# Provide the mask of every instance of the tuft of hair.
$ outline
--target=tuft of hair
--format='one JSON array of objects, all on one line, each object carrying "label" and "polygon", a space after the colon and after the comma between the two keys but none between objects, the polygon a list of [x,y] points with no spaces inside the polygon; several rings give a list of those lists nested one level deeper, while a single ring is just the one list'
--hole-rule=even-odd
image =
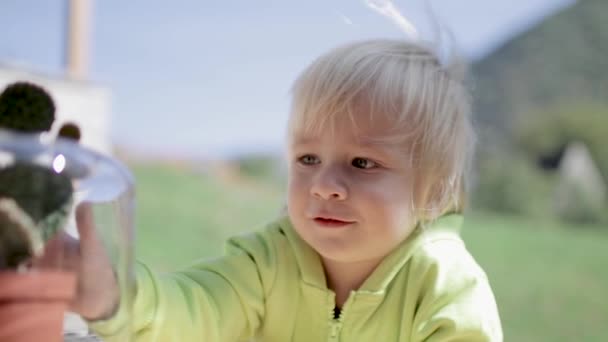
[{"label": "tuft of hair", "polygon": [[467,179],[474,149],[475,135],[471,121],[471,105],[470,92],[465,82],[463,62],[444,67],[430,45],[387,39],[377,39],[352,43],[336,48],[319,57],[301,73],[292,86],[292,104],[288,127],[288,139],[301,135],[313,136],[339,129],[357,129],[358,124],[372,124],[380,118],[387,119],[391,124],[383,138],[384,142],[403,144],[404,158],[408,158],[414,171],[413,208],[419,221],[430,221],[448,212],[460,212],[464,210]]}]

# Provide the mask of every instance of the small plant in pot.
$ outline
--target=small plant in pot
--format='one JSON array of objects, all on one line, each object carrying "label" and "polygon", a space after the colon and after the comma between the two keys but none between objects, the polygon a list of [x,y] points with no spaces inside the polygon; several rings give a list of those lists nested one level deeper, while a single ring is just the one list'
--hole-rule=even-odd
[{"label": "small plant in pot", "polygon": [[[0,163],[0,341],[28,342],[33,341],[62,341],[63,316],[76,289],[76,275],[59,267],[37,267],[35,260],[43,254],[46,242],[56,237],[64,228],[71,212],[74,200],[74,190],[71,177],[42,162],[38,164],[33,158]],[[52,99],[44,89],[31,83],[18,82],[8,86],[0,95],[0,128],[13,134],[35,137],[39,134],[48,134],[55,118],[55,107]],[[68,137],[79,138],[79,131],[75,125],[61,130]]]}]

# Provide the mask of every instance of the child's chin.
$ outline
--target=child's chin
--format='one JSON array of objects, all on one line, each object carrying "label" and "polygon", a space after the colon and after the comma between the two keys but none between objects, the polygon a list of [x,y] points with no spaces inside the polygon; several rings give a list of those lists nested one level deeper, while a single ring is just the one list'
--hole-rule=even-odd
[{"label": "child's chin", "polygon": [[318,245],[313,247],[321,257],[325,260],[330,260],[334,262],[347,263],[359,261],[361,257],[360,253],[357,253],[356,248],[350,248],[343,246],[328,246],[324,244],[321,245],[317,244]]}]

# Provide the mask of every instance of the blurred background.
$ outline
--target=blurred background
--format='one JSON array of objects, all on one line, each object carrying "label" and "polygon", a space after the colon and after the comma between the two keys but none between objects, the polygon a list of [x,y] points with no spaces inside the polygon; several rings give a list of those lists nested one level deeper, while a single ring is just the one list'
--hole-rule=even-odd
[{"label": "blurred background", "polygon": [[[403,38],[403,34],[391,21],[376,14],[360,0],[246,1],[68,0],[0,0],[0,89],[16,80],[30,80],[46,86],[58,104],[57,128],[65,121],[76,121],[82,128],[82,144],[120,159],[133,171],[137,185],[137,257],[163,272],[186,265],[196,259],[220,254],[225,237],[259,226],[276,215],[284,203],[284,169],[281,155],[292,80],[312,59],[338,44],[373,37]],[[486,270],[496,294],[507,341],[608,341],[608,153],[604,148],[608,143],[608,0],[434,0],[430,2],[435,18],[455,35],[457,48],[469,62],[475,107],[474,117],[480,137],[469,213],[463,235],[471,252]],[[416,24],[423,36],[433,40],[433,21],[425,1],[395,0],[395,5]]]}]

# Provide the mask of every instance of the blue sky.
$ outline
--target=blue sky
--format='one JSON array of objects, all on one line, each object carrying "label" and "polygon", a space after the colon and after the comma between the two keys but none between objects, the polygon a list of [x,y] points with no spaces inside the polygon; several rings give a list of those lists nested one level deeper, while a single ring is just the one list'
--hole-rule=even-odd
[{"label": "blue sky", "polygon": [[[112,89],[112,139],[118,145],[138,153],[170,155],[177,157],[202,158],[223,156],[240,153],[280,150],[289,102],[289,87],[294,78],[313,58],[334,46],[353,40],[376,37],[396,38],[403,35],[396,26],[364,5],[362,0],[310,0],[302,1],[254,0],[228,0],[218,1],[184,0],[165,1],[155,0],[94,0],[91,49],[91,80]],[[513,35],[525,29],[543,17],[573,2],[568,0],[435,0],[430,2],[439,19],[453,31],[464,54],[473,59],[482,55]],[[0,60],[55,74],[62,72],[64,43],[66,0],[1,0],[0,19],[5,29],[0,32]],[[417,25],[424,35],[430,37],[430,29],[423,1],[394,0],[395,5]]]}]

